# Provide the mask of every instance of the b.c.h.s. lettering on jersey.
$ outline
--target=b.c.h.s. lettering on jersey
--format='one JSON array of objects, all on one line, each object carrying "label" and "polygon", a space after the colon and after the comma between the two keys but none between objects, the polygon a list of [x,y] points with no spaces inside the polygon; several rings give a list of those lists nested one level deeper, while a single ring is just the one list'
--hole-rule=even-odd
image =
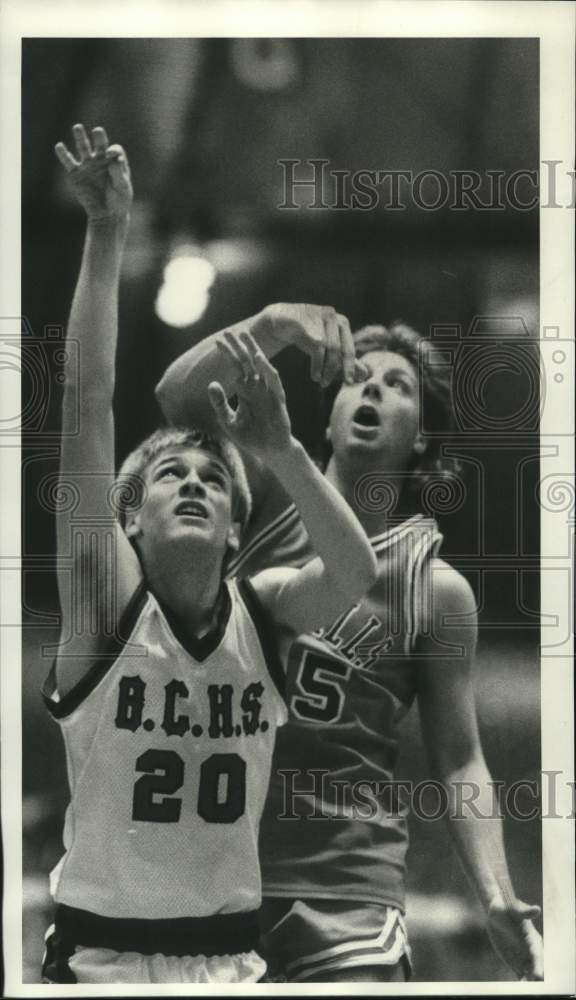
[{"label": "b.c.h.s. lettering on jersey", "polygon": [[269,722],[265,719],[261,719],[264,685],[259,681],[251,683],[238,692],[232,684],[210,684],[206,686],[204,703],[200,705],[197,691],[192,704],[190,690],[181,679],[173,678],[164,687],[164,693],[162,717],[155,718],[147,712],[146,690],[148,686],[139,674],[129,675],[125,674],[119,679],[116,715],[114,721],[117,728],[128,730],[135,733],[142,729],[150,733],[159,727],[166,736],[198,738],[205,735],[212,739],[251,736],[269,731]]},{"label": "b.c.h.s. lettering on jersey", "polygon": [[182,643],[155,597],[142,585],[118,628],[124,642],[96,662],[72,690],[59,697],[54,670],[44,690],[47,707],[61,725],[66,748],[71,796],[64,831],[65,853],[51,879],[56,903],[80,908],[104,918],[162,920],[254,912],[261,903],[261,883],[258,852],[259,823],[267,791],[276,729],[286,721],[287,711],[282,692],[285,678],[260,604],[248,581],[228,582],[223,592],[216,628],[205,636]]}]

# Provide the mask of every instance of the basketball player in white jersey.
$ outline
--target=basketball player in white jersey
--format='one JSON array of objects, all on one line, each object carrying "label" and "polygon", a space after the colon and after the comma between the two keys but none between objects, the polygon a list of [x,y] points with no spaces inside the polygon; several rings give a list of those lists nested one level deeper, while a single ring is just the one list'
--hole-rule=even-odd
[{"label": "basketball player in white jersey", "polygon": [[[287,719],[270,624],[296,634],[331,620],[371,586],[375,578],[375,559],[357,519],[292,437],[281,382],[250,336],[223,346],[231,370],[240,373],[237,408],[231,409],[218,382],[209,388],[219,433],[210,435],[197,429],[164,429],[152,435],[125,461],[120,481],[131,488],[123,497],[120,520],[113,517],[110,500],[115,481],[113,400],[119,273],[132,196],[129,166],[122,147],[109,145],[105,130],[74,126],[75,156],[60,142],[55,149],[87,218],[86,242],[67,333],[78,344],[79,369],[70,373],[64,391],[60,489],[76,493],[76,509],[63,508],[58,517],[58,581],[63,615],[59,651],[45,689],[45,701],[64,732],[71,797],[64,832],[66,853],[52,875],[56,923],[49,934],[43,972],[45,983],[231,983],[260,981],[266,964],[256,951],[261,885],[257,846],[259,824],[267,790],[275,729]],[[302,569],[278,567],[238,584],[224,581],[224,571],[250,510],[250,496],[237,445],[271,469],[298,507],[318,555]],[[342,555],[349,569],[344,578],[339,570]]]},{"label": "basketball player in white jersey", "polygon": [[[269,357],[293,343],[312,357],[312,376],[325,386],[340,372],[344,378],[334,403],[327,432],[332,451],[325,474],[357,514],[371,540],[378,564],[378,579],[369,594],[326,627],[299,638],[287,652],[290,724],[279,734],[261,836],[266,950],[277,971],[293,982],[398,981],[409,975],[410,954],[404,922],[407,827],[393,784],[401,721],[416,699],[434,776],[440,782],[453,841],[485,910],[488,932],[497,951],[519,977],[542,979],[542,941],[532,922],[540,910],[517,899],[507,870],[500,820],[495,815],[492,787],[478,735],[471,675],[476,639],[476,603],[465,579],[436,555],[442,538],[433,519],[419,513],[418,492],[429,476],[441,476],[440,442],[450,431],[450,398],[443,364],[434,364],[434,347],[405,325],[365,328],[353,340],[346,319],[327,307],[276,305],[232,328],[234,337],[248,329]],[[280,561],[299,565],[310,556],[310,540],[293,505],[276,490],[263,469],[251,468],[254,504],[242,552],[231,567],[240,575]],[[206,404],[205,384],[217,374],[230,392],[236,379],[214,335],[174,362],[158,389],[159,399],[170,419],[187,419]],[[459,795],[464,787],[475,789],[474,808],[458,807]]]}]

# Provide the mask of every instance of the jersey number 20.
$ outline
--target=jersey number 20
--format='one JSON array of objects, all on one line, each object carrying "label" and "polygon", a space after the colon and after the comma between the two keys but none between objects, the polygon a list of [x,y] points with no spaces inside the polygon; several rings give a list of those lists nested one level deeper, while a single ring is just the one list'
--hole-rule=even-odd
[{"label": "jersey number 20", "polygon": [[[134,786],[132,819],[136,821],[163,823],[179,822],[183,800],[173,794],[182,787],[184,780],[184,761],[175,751],[150,749],[139,756],[136,762],[136,770],[143,773]],[[201,818],[210,823],[233,823],[244,814],[246,799],[246,762],[238,754],[213,754],[202,763],[200,769],[197,811]],[[219,795],[222,778],[226,780],[226,792],[224,798]]]}]

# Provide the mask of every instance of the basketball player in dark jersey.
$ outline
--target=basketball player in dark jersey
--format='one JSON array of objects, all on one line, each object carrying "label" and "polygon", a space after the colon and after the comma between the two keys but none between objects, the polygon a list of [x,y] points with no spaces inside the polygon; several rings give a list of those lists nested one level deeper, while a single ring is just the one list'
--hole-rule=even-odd
[{"label": "basketball player in dark jersey", "polygon": [[[472,687],[472,669],[476,640],[476,602],[465,579],[436,555],[442,539],[434,521],[418,512],[417,491],[431,474],[442,474],[439,436],[450,431],[450,397],[430,345],[408,326],[367,327],[353,338],[346,318],[323,306],[275,305],[231,329],[235,336],[248,329],[269,358],[291,343],[310,355],[312,377],[323,386],[342,377],[326,433],[333,451],[325,473],[355,511],[370,538],[380,573],[370,593],[329,626],[286,646],[291,721],[279,736],[261,842],[265,895],[264,917],[268,958],[289,981],[392,981],[407,978],[410,954],[403,919],[407,836],[405,816],[394,796],[393,780],[400,722],[416,698],[433,772],[445,791],[451,836],[486,913],[487,929],[495,949],[520,978],[542,979],[542,940],[532,922],[540,910],[517,899],[507,868],[500,819],[495,817],[492,787],[479,739]],[[278,492],[264,468],[250,466],[255,508],[242,551],[233,568],[240,575],[280,562],[301,565],[311,554],[297,511]],[[173,363],[157,390],[167,416],[182,422],[206,410],[205,386],[216,376],[233,393],[234,376],[215,334]],[[473,783],[477,813],[457,805],[464,783]],[[380,502],[370,502],[370,476],[380,491]]]}]

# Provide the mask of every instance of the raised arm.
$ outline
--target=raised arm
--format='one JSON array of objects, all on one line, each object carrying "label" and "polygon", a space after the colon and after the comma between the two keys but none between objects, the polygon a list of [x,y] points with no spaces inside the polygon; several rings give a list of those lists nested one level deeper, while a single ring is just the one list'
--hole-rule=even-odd
[{"label": "raised arm", "polygon": [[[311,378],[324,386],[329,385],[340,373],[349,382],[363,373],[362,365],[355,361],[353,341],[348,320],[330,307],[301,304],[274,304],[265,308],[259,313],[230,327],[229,332],[236,335],[242,332],[248,332],[266,358],[273,358],[287,346],[296,346],[311,358]],[[232,391],[236,378],[236,371],[230,359],[220,353],[217,345],[222,333],[216,333],[182,355],[168,368],[156,390],[158,401],[166,417],[174,423],[189,423],[199,419],[210,422],[213,414],[208,402],[207,387],[216,378],[228,394]]]},{"label": "raised arm", "polygon": [[371,587],[376,577],[375,558],[365,533],[349,506],[313,464],[301,444],[292,437],[282,384],[276,371],[248,334],[233,335],[228,332],[221,340],[217,349],[227,360],[236,377],[234,390],[238,398],[238,406],[234,411],[227,402],[225,391],[219,383],[212,383],[208,391],[220,426],[236,444],[271,470],[298,508],[317,556],[300,570],[283,568],[265,570],[252,581],[263,603],[275,621],[286,625],[297,633],[304,632],[331,621]]},{"label": "raised arm", "polygon": [[[76,684],[98,652],[104,634],[112,631],[140,574],[137,560],[130,544],[115,523],[110,497],[115,471],[114,450],[113,397],[118,318],[118,289],[123,248],[128,226],[132,192],[130,173],[125,153],[119,145],[110,146],[104,128],[94,128],[89,139],[82,124],[74,126],[75,156],[60,142],[54,149],[68,176],[69,185],[88,216],[84,248],[67,330],[67,340],[77,342],[79,365],[67,378],[63,399],[60,474],[61,495],[73,489],[78,499],[72,516],[64,509],[57,516],[58,582],[62,615],[61,641],[57,663],[57,682],[61,695]],[[109,554],[111,544],[117,558]]]},{"label": "raised arm", "polygon": [[522,902],[516,897],[507,866],[502,829],[491,776],[484,759],[478,731],[472,682],[472,667],[476,642],[476,620],[475,601],[469,586],[462,576],[440,560],[436,560],[432,572],[432,628],[428,637],[420,640],[418,651],[424,659],[420,666],[419,706],[424,739],[435,777],[442,782],[447,792],[449,829],[454,845],[486,914],[488,933],[497,952],[520,978],[539,980],[543,978],[542,940],[532,922],[540,913],[539,908]]}]

